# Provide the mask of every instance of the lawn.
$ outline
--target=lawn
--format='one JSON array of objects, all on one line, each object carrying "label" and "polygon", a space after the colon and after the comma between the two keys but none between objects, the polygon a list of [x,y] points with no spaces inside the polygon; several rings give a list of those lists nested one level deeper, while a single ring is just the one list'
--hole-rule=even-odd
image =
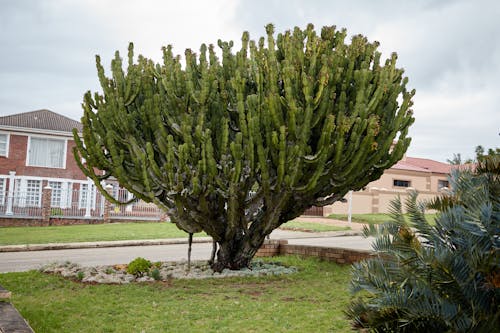
[{"label": "lawn", "polygon": [[36,271],[0,274],[0,284],[13,293],[12,301],[36,332],[88,332],[90,328],[94,332],[286,332],[350,332],[349,323],[345,318],[343,312],[350,300],[348,285],[350,277],[350,267],[311,259],[300,259],[296,257],[274,257],[272,260],[299,267],[299,273],[283,276],[196,280],[172,280],[166,283],[119,285],[85,285],[56,276],[45,275]]},{"label": "lawn", "polygon": [[[80,242],[126,240],[161,239],[166,238],[187,238],[188,234],[178,229],[173,223],[163,222],[157,222],[155,223],[122,223],[64,226],[34,227],[4,227],[0,228],[0,245],[33,244]],[[194,236],[207,236],[203,232]]]},{"label": "lawn", "polygon": [[[381,213],[373,214],[352,214],[352,222],[368,224],[378,224],[390,221],[391,219],[388,214]],[[346,221],[348,220],[348,215],[344,214],[332,214],[327,217],[329,218]],[[433,224],[436,214],[426,214],[427,221]]]},{"label": "lawn", "polygon": [[318,232],[337,231],[341,231],[350,230],[350,227],[342,227],[324,224],[318,223],[299,221],[290,221],[280,226],[280,229],[288,230],[301,231]]}]

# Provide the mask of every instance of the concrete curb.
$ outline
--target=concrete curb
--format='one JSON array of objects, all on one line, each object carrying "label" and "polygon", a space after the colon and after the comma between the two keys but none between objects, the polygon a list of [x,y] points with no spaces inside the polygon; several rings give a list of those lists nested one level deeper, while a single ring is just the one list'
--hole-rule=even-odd
[{"label": "concrete curb", "polygon": [[[115,247],[138,246],[182,244],[187,243],[187,239],[180,239],[176,238],[174,239],[166,239],[144,240],[111,241],[91,242],[65,243],[32,244],[0,246],[0,252],[17,252],[38,251],[53,250],[76,249],[96,248]],[[202,237],[198,238],[194,238],[192,243],[201,243],[212,242],[211,237]]]}]

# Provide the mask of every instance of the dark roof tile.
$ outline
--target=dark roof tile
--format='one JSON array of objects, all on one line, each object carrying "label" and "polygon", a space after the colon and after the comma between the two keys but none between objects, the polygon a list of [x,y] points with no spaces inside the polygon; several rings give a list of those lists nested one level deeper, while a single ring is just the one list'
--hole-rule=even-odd
[{"label": "dark roof tile", "polygon": [[72,132],[73,128],[77,128],[80,133],[82,130],[82,124],[79,122],[46,109],[33,111],[0,117],[0,126],[10,126],[14,127],[38,129],[53,131],[68,132]]}]

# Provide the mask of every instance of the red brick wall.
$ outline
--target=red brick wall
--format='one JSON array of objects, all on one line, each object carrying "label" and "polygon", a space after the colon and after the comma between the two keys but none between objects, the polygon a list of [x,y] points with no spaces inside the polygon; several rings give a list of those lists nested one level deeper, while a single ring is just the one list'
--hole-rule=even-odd
[{"label": "red brick wall", "polygon": [[372,257],[374,254],[370,251],[357,250],[329,247],[320,247],[299,245],[284,244],[280,246],[280,254],[295,255],[306,257],[316,257],[328,261],[333,261],[340,264],[351,264],[358,261]]},{"label": "red brick wall", "polygon": [[38,167],[26,166],[26,162],[28,141],[28,136],[22,135],[10,134],[9,157],[0,157],[0,174],[4,175],[8,175],[10,171],[15,171],[17,176],[32,176],[56,178],[63,178],[81,180],[87,179],[78,167],[74,158],[72,150],[75,145],[74,140],[68,140],[67,144],[66,165],[66,169],[61,169]]},{"label": "red brick wall", "polygon": [[309,246],[303,245],[291,245],[285,240],[266,240],[256,254],[256,257],[270,257],[278,255],[296,255],[304,257],[316,257],[328,261],[333,261],[339,264],[350,264],[374,256],[373,252],[369,251],[344,249],[342,248]]}]

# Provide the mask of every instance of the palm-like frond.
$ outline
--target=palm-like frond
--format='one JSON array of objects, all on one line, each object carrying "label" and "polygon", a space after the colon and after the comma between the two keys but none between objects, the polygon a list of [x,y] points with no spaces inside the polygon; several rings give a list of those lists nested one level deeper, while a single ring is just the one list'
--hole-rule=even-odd
[{"label": "palm-like frond", "polygon": [[481,332],[500,327],[500,199],[491,193],[498,187],[500,164],[490,163],[474,172],[468,171],[456,172],[452,175],[450,205],[442,205],[432,226],[425,220],[424,207],[427,203],[418,202],[416,193],[412,193],[404,204],[408,217],[407,222],[403,214],[403,204],[399,198],[392,203],[390,214],[392,222],[366,228],[365,233],[376,237],[373,246],[380,256],[354,264],[351,288],[353,293],[363,292],[346,312],[356,328],[366,328],[374,332],[411,332],[424,331]]}]

